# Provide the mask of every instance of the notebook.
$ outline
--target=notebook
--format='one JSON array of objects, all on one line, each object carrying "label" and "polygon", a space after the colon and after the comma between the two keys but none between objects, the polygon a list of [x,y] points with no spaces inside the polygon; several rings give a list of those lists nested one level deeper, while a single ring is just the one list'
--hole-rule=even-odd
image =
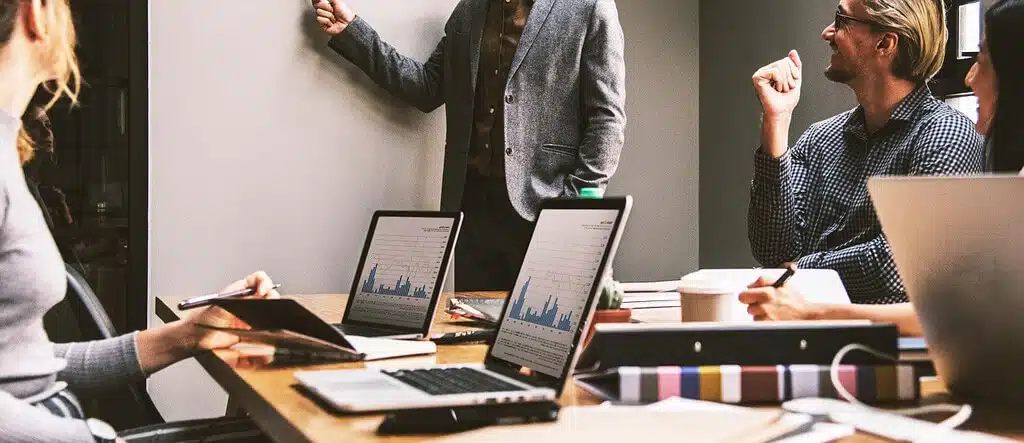
[{"label": "notebook", "polygon": [[290,355],[305,354],[312,358],[336,361],[367,361],[398,357],[436,353],[436,345],[432,342],[349,336],[324,321],[292,299],[223,299],[215,301],[214,305],[221,307],[249,325],[252,329],[224,328],[211,328],[239,336],[244,341],[267,344],[286,351]]}]

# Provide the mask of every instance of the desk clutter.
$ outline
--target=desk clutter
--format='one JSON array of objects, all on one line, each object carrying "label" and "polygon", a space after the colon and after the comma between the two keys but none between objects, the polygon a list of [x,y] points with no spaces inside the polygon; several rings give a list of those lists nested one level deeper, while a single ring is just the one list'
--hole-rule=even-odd
[{"label": "desk clutter", "polygon": [[[623,282],[618,285],[624,293],[622,307],[634,310],[634,319],[641,322],[682,321],[686,322],[707,321],[752,322],[752,318],[746,311],[746,305],[738,301],[738,294],[761,276],[771,279],[777,279],[785,273],[785,269],[767,269],[747,268],[743,269],[701,269],[685,275],[677,280],[649,282]],[[828,269],[802,269],[787,280],[787,286],[804,295],[809,301],[834,304],[849,304],[850,300],[842,281],[836,271]]]}]

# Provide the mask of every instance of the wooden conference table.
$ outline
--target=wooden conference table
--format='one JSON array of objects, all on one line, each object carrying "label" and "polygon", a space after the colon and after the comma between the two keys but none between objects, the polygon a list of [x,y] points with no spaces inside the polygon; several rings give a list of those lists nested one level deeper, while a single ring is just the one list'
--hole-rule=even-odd
[{"label": "wooden conference table", "polygon": [[[370,366],[387,367],[417,366],[427,364],[480,363],[485,357],[486,345],[470,345],[438,346],[437,355],[404,358],[364,363],[351,363],[293,367],[277,367],[257,364],[256,359],[245,356],[234,350],[224,350],[202,354],[196,357],[200,364],[229,395],[231,404],[241,408],[260,424],[261,428],[277,442],[304,442],[423,441],[424,437],[379,437],[375,432],[384,415],[367,415],[349,416],[332,414],[306,395],[295,389],[296,382],[293,376],[294,370],[357,368]],[[288,295],[328,322],[340,323],[348,296],[335,294]],[[600,399],[570,383],[560,399],[563,406],[583,406],[600,404]],[[447,294],[442,296],[435,315],[433,333],[471,329],[463,322],[450,321],[443,307],[447,305]],[[176,304],[183,298],[159,297],[156,304],[156,313],[165,323],[180,319]],[[922,379],[922,396],[934,398],[944,396],[945,388],[937,379]],[[1024,424],[1015,431],[995,432],[1024,442]],[[857,435],[842,441],[859,442],[886,441],[867,435]],[[1002,423],[1024,422],[1009,417],[995,419],[1000,429],[1007,429]],[[461,294],[494,297],[503,297],[504,293]],[[999,414],[1023,417],[1017,414]]]}]

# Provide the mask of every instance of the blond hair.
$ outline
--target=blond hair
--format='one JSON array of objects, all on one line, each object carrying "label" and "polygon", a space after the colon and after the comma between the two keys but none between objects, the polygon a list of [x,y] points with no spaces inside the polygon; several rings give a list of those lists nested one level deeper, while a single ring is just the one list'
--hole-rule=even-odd
[{"label": "blond hair", "polygon": [[[40,0],[42,4],[46,6],[45,11],[48,15],[46,24],[49,31],[51,48],[50,53],[49,67],[52,71],[53,80],[43,83],[43,88],[53,96],[43,109],[48,110],[65,95],[71,100],[72,104],[76,104],[79,90],[81,86],[81,74],[75,50],[77,38],[68,0]],[[18,135],[17,148],[22,165],[32,159],[34,151],[34,143],[23,126]],[[6,7],[19,7],[20,0],[2,0]]]},{"label": "blond hair", "polygon": [[925,83],[937,74],[944,63],[948,33],[946,25],[946,9],[944,0],[864,0],[864,5],[871,20],[883,27],[891,30],[899,36],[896,56],[892,69],[895,76],[918,83]]}]

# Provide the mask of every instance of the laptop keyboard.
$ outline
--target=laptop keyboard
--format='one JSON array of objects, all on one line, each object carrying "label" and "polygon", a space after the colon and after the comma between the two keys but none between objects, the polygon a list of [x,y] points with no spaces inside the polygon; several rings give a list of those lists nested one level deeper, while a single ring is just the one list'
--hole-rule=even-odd
[{"label": "laptop keyboard", "polygon": [[515,391],[521,391],[525,389],[498,379],[486,373],[470,368],[435,368],[431,369],[383,371],[383,373],[411,386],[433,395],[444,395],[472,393]]}]

